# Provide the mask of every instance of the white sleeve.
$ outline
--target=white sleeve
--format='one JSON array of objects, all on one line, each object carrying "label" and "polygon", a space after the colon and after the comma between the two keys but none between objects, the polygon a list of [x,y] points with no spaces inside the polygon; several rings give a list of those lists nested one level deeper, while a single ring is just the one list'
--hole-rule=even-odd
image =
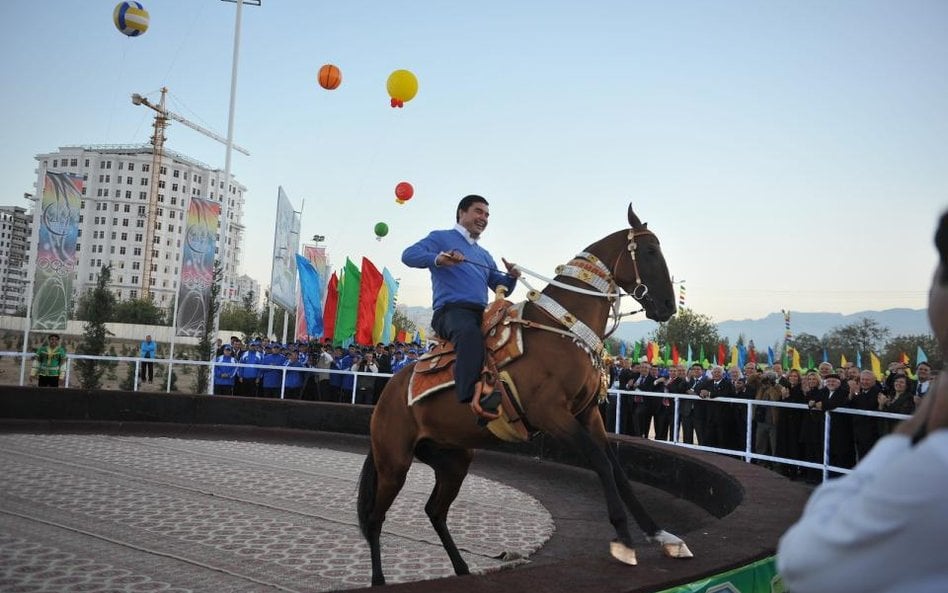
[{"label": "white sleeve", "polygon": [[891,435],[880,440],[865,459],[849,475],[829,481],[814,491],[799,521],[784,534],[779,543],[777,565],[786,589],[795,593],[820,592],[912,591],[916,593],[948,591],[948,564],[942,555],[948,524],[948,430],[938,430],[913,448],[905,435]]}]

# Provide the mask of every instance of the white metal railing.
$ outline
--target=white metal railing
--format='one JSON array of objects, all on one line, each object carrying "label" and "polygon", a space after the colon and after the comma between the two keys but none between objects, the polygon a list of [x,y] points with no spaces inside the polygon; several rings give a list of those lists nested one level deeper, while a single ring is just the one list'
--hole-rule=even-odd
[{"label": "white metal railing", "polygon": [[[671,437],[670,443],[678,446],[740,457],[749,463],[754,460],[767,461],[806,468],[821,470],[823,482],[827,479],[830,472],[841,473],[850,473],[851,469],[830,465],[830,434],[833,415],[837,413],[883,419],[904,420],[908,415],[854,409],[841,407],[824,412],[825,421],[823,439],[822,463],[818,463],[757,453],[753,451],[752,439],[755,407],[760,406],[801,410],[808,413],[813,411],[805,404],[738,398],[733,397],[703,398],[694,395],[609,389],[608,394],[616,398],[615,417],[610,419],[614,428],[614,433],[619,434],[619,422],[621,417],[623,399],[632,396],[641,396],[674,400],[674,409],[672,422],[669,426]],[[708,402],[712,404],[740,404],[747,407],[745,419],[745,441],[743,450],[738,450],[683,442],[679,435],[680,405],[682,400]]]},{"label": "white metal railing", "polygon": [[[832,420],[835,414],[843,414],[881,419],[904,420],[910,416],[899,414],[843,408],[836,408],[823,414],[825,418],[822,459],[822,463],[774,456],[754,452],[752,440],[755,408],[759,406],[792,409],[811,412],[807,405],[803,404],[728,397],[705,399],[694,395],[609,389],[607,394],[615,398],[615,417],[605,419],[607,426],[612,426],[614,434],[621,434],[619,423],[624,402],[629,397],[637,396],[670,399],[674,402],[672,420],[669,427],[671,441],[665,441],[677,446],[740,457],[747,463],[758,460],[819,470],[825,482],[830,472],[849,473],[851,469],[830,465],[830,439]],[[683,442],[680,433],[680,405],[683,400],[706,402],[713,404],[737,404],[746,406],[744,449],[740,450]],[[171,373],[174,366],[209,366],[209,388],[213,389],[214,368],[218,365],[213,361],[202,361],[179,359],[149,359],[137,357],[68,354],[62,377],[64,386],[72,385],[72,362],[78,360],[96,360],[104,362],[124,362],[134,364],[133,390],[139,390],[141,365],[148,362],[158,365],[167,365],[168,369],[164,391],[171,392]],[[304,381],[304,387],[309,380],[318,380],[315,375],[350,375],[352,379],[349,395],[349,403],[356,404],[360,377],[386,379],[392,377],[392,373],[377,373],[307,367],[292,367],[271,365],[234,363],[239,368],[254,368],[262,370],[276,370],[281,372],[279,399],[285,399],[287,371],[300,372],[310,375]],[[20,378],[18,384],[24,385],[26,367],[35,354],[0,350],[0,357],[20,358]]]}]

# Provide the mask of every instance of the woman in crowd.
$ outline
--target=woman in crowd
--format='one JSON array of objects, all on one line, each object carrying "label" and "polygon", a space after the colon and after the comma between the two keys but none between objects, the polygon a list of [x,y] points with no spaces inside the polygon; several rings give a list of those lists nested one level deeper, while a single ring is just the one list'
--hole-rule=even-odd
[{"label": "woman in crowd", "polygon": [[[777,441],[776,446],[777,456],[796,460],[805,460],[801,433],[804,421],[808,413],[802,410],[781,408],[776,420],[776,429]],[[781,395],[783,402],[788,403],[807,404],[800,370],[792,369],[781,383],[782,390]],[[783,472],[785,476],[795,479],[804,477],[804,468],[793,465],[786,465]]]},{"label": "woman in crowd", "polygon": [[[825,415],[823,409],[826,400],[825,393],[822,389],[820,375],[814,371],[809,371],[804,379],[804,396],[809,409],[803,420],[801,428],[801,442],[803,446],[805,462],[822,463],[823,459]],[[805,473],[808,483],[819,483],[821,471],[814,469],[807,469]]]},{"label": "woman in crowd", "polygon": [[[915,412],[914,394],[909,391],[907,377],[901,375],[896,377],[892,384],[892,389],[889,394],[883,393],[879,393],[877,397],[878,405],[878,410],[885,412],[910,415]],[[886,419],[879,419],[880,433],[884,435],[891,433],[892,429],[898,424],[898,420]]]}]

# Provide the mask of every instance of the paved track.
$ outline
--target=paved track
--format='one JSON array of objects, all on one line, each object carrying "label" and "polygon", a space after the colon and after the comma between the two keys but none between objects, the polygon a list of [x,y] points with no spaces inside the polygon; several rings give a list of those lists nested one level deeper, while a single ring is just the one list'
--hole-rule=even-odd
[{"label": "paved track", "polygon": [[[369,582],[369,553],[358,531],[354,507],[358,475],[367,445],[366,438],[320,433],[298,436],[249,429],[227,432],[197,430],[137,433],[133,430],[110,433],[0,433],[0,591],[83,592],[311,592],[365,587]],[[537,566],[586,557],[603,559],[612,531],[606,520],[600,487],[591,472],[553,463],[496,453],[479,453],[449,518],[451,530],[473,572],[485,574],[527,563]],[[416,464],[384,527],[383,556],[388,582],[409,582],[453,575],[450,564],[422,509],[434,482],[429,468]],[[682,534],[716,520],[696,506],[639,485],[636,490],[661,523]]]}]

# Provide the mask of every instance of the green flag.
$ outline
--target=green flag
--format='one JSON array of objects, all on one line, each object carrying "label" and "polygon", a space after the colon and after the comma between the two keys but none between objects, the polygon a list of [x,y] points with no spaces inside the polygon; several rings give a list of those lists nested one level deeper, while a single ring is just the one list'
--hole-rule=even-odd
[{"label": "green flag", "polygon": [[358,310],[359,295],[361,283],[361,274],[359,268],[347,258],[345,267],[339,283],[339,298],[337,308],[337,315],[333,338],[334,345],[343,345],[352,341],[355,335]]},{"label": "green flag", "polygon": [[639,342],[635,342],[633,350],[633,364],[637,364],[639,362],[640,354],[640,344]]},{"label": "green flag", "polygon": [[807,364],[807,368],[809,369],[813,369],[815,368],[814,361],[812,355],[813,354],[808,354]]}]

